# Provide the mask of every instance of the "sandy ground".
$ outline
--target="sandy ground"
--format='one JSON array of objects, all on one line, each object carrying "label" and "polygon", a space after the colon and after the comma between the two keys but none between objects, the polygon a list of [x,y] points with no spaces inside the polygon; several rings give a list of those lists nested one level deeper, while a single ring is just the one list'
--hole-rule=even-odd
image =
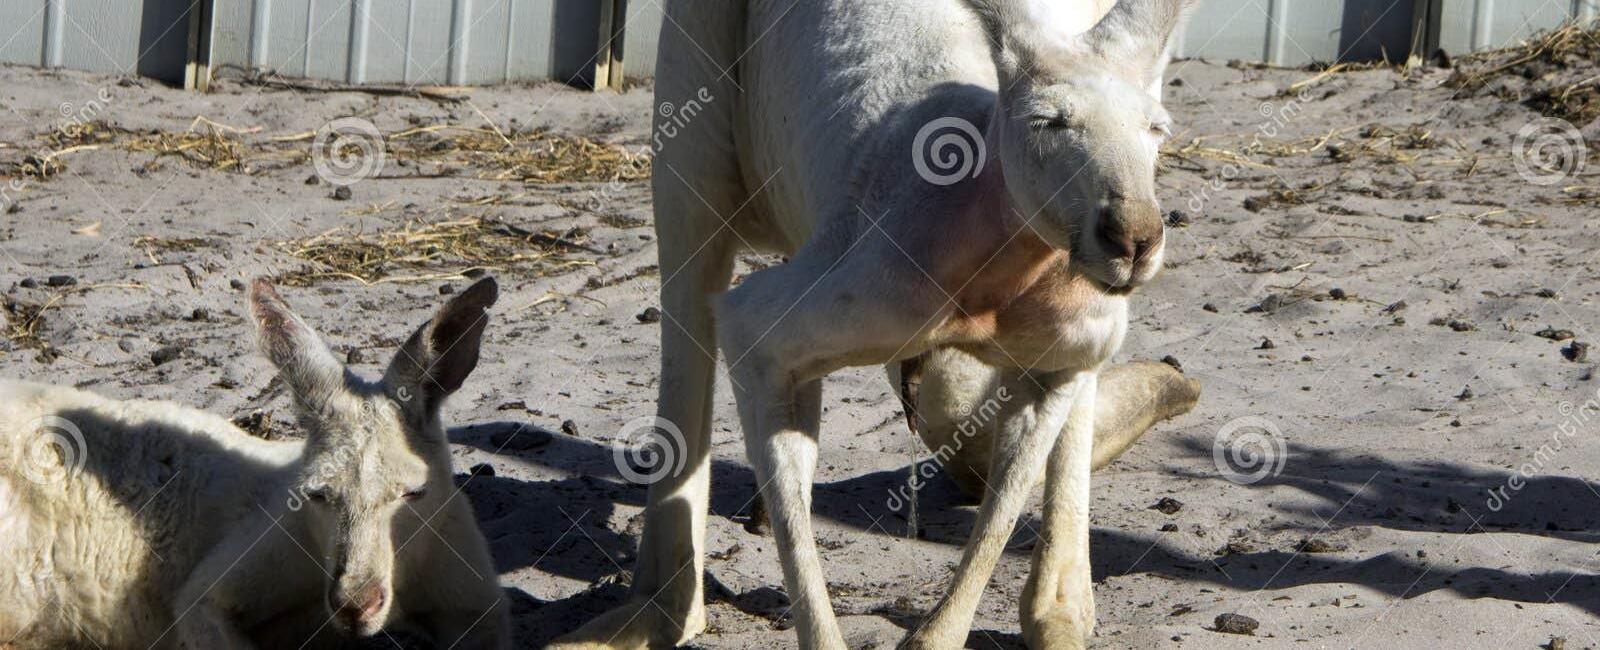
[{"label": "sandy ground", "polygon": [[[1535,648],[1563,636],[1567,648],[1600,647],[1600,583],[1593,572],[1600,527],[1600,446],[1582,405],[1597,395],[1591,362],[1568,360],[1561,343],[1535,334],[1549,325],[1593,342],[1600,277],[1595,202],[1571,186],[1596,185],[1594,167],[1539,186],[1516,172],[1515,133],[1539,114],[1493,93],[1457,93],[1440,69],[1405,75],[1386,69],[1329,75],[1298,95],[1285,89],[1313,72],[1175,63],[1168,104],[1179,125],[1171,147],[1189,154],[1168,157],[1158,184],[1165,206],[1186,211],[1189,225],[1170,230],[1169,269],[1138,298],[1125,358],[1176,357],[1206,388],[1197,411],[1160,426],[1095,480],[1093,546],[1100,647]],[[637,543],[644,488],[623,480],[614,459],[623,424],[654,412],[659,329],[635,317],[654,304],[657,284],[648,182],[547,184],[472,179],[473,171],[392,162],[341,202],[328,184],[307,185],[311,162],[250,161],[245,170],[217,170],[189,158],[105,146],[63,154],[60,174],[7,193],[18,209],[0,215],[0,282],[13,326],[30,305],[48,305],[37,337],[0,341],[0,375],[76,385],[113,396],[173,399],[235,418],[265,410],[287,420],[288,403],[251,347],[238,281],[308,268],[277,244],[339,229],[379,234],[416,221],[480,215],[582,242],[552,263],[495,270],[504,289],[477,372],[447,408],[460,481],[492,543],[524,647],[534,648],[616,601]],[[57,124],[82,120],[182,133],[198,115],[239,130],[244,143],[310,131],[339,116],[361,115],[385,132],[442,123],[524,129],[537,126],[636,148],[648,142],[651,92],[594,95],[552,85],[473,90],[470,105],[349,93],[301,93],[228,84],[209,96],[90,75],[0,67],[0,160],[11,173]],[[901,422],[895,397],[876,369],[857,369],[829,381],[816,521],[837,608],[850,635],[884,634],[914,624],[946,583],[975,510],[942,478],[923,493],[924,535],[914,540],[884,501],[922,451]],[[715,491],[709,537],[710,628],[695,644],[708,648],[793,647],[773,544],[743,525],[754,487],[725,381],[717,397]],[[339,351],[355,350],[355,370],[375,376],[397,343],[462,278],[376,284],[327,277],[282,291]],[[983,603],[969,648],[1022,648],[1015,611],[1038,521],[1024,518]],[[1213,450],[1272,428],[1265,469],[1223,467]],[[1223,612],[1259,620],[1253,637],[1213,631]],[[1166,497],[1183,505],[1170,513],[1150,507]],[[1242,154],[1232,168],[1217,152]],[[62,274],[76,286],[48,286]]]}]

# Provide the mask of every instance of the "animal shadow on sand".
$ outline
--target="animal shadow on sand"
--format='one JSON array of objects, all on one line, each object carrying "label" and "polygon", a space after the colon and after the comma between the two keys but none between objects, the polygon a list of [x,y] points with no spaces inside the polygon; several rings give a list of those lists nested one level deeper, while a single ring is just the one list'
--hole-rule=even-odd
[{"label": "animal shadow on sand", "polygon": [[[1486,507],[1487,490],[1506,485],[1515,473],[1443,462],[1399,462],[1332,449],[1297,445],[1289,450],[1283,471],[1250,485],[1228,485],[1226,489],[1259,491],[1264,514],[1276,514],[1278,530],[1314,538],[1361,526],[1458,535],[1513,533],[1581,542],[1600,541],[1600,510],[1589,507],[1600,486],[1572,477],[1534,476],[1495,512]],[[508,421],[453,429],[452,440],[572,474],[576,477],[536,483],[501,477],[477,477],[466,485],[502,572],[536,569],[598,586],[564,602],[525,602],[516,613],[523,632],[537,645],[570,629],[625,596],[625,585],[616,578],[632,568],[639,530],[638,521],[613,522],[617,504],[643,507],[647,487],[626,481],[616,467],[617,448],[576,437],[545,432],[538,448],[512,452],[492,443],[493,434],[528,426]],[[1531,603],[1571,603],[1600,616],[1600,579],[1576,569],[1531,574],[1509,568],[1436,563],[1408,548],[1360,558],[1353,552],[1304,553],[1294,546],[1215,554],[1228,540],[1214,539],[1203,545],[1181,535],[1097,527],[1091,537],[1094,576],[1103,577],[1143,573],[1249,591],[1333,583],[1362,585],[1400,599],[1444,589],[1469,598],[1492,598]],[[891,489],[900,492],[912,467],[903,467],[816,485],[815,514],[870,535],[904,536],[907,519],[887,505]],[[930,472],[919,499],[922,539],[960,547],[975,518],[975,503],[938,472]],[[756,486],[753,475],[743,463],[714,459],[711,516],[747,523]],[[710,575],[707,595],[761,617],[772,610],[759,604],[783,596],[766,587],[747,594],[731,594]],[[1023,647],[1014,633],[978,630],[969,640],[970,647]],[[1040,522],[1030,514],[1013,538],[1007,552],[1028,555]],[[1180,439],[1180,452],[1209,468],[1212,449],[1205,440]],[[1310,498],[1266,505],[1268,490],[1288,487]],[[1189,479],[1226,481],[1222,475],[1179,469],[1175,463],[1164,471]],[[884,611],[880,614],[902,628],[917,624],[917,615]],[[1456,544],[1432,550],[1438,557]]]}]

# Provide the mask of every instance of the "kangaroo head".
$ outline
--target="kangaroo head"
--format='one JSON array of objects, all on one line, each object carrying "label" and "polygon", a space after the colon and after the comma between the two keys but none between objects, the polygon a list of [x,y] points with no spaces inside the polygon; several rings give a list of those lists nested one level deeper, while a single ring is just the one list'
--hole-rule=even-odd
[{"label": "kangaroo head", "polygon": [[296,316],[268,283],[258,280],[252,288],[251,305],[262,349],[279,371],[294,398],[299,422],[308,439],[294,493],[301,502],[313,547],[332,579],[326,591],[326,603],[337,625],[361,637],[377,633],[386,622],[393,604],[396,558],[407,541],[422,531],[455,494],[445,433],[439,417],[440,402],[461,386],[476,364],[488,309],[496,301],[498,289],[493,279],[483,279],[447,303],[403,344],[380,382],[373,383],[354,376],[303,320]]},{"label": "kangaroo head", "polygon": [[1047,243],[1070,252],[1075,267],[1113,293],[1124,293],[1152,279],[1161,268],[1164,249],[1164,222],[1155,197],[1154,173],[1160,144],[1169,132],[1170,117],[1149,89],[1159,84],[1169,40],[1193,0],[1122,0],[1088,32],[1074,36],[1045,33],[1012,3],[972,0],[990,38],[999,80],[998,105],[989,131],[996,148],[1008,192],[1016,208]]}]

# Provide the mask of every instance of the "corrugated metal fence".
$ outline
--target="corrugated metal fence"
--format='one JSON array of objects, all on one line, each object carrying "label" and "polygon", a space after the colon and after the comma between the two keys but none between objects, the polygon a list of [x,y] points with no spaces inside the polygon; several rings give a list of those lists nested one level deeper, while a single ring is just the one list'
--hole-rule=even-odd
[{"label": "corrugated metal fence", "polygon": [[116,74],[137,74],[182,84],[190,56],[189,40],[200,24],[198,12],[205,0],[0,0],[0,62],[79,69]]},{"label": "corrugated metal fence", "polygon": [[[144,75],[178,83],[200,63],[270,69],[282,74],[348,82],[465,85],[553,79],[581,85],[591,84],[605,45],[619,48],[628,77],[653,74],[656,45],[663,27],[660,0],[389,0],[0,0],[0,33],[11,32],[0,44],[0,62]],[[1600,17],[1600,0],[1204,0],[1177,49],[1179,56],[1260,61],[1282,65],[1351,59],[1403,59],[1411,52],[1441,47],[1451,53],[1502,46],[1573,17]],[[601,5],[614,2],[622,8],[612,19],[622,24],[621,39],[602,38],[601,22],[613,13]]]},{"label": "corrugated metal fence", "polygon": [[211,65],[233,64],[274,70],[281,74],[361,83],[378,82],[454,85],[489,84],[525,80],[556,79],[587,83],[599,43],[599,4],[593,0],[214,0],[216,10],[212,32]]}]

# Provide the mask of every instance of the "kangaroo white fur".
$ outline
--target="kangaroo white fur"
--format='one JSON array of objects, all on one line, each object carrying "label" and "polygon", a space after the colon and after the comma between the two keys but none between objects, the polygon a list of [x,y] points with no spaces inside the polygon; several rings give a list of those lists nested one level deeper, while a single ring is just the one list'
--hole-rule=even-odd
[{"label": "kangaroo white fur", "polygon": [[[712,96],[655,158],[654,198],[663,282],[662,371],[659,413],[684,433],[686,470],[651,485],[631,599],[563,638],[555,647],[639,648],[682,644],[704,629],[703,562],[709,483],[709,431],[715,350],[727,356],[749,457],[767,505],[801,648],[844,649],[810,524],[811,488],[819,450],[822,378],[837,368],[893,362],[952,347],[992,366],[1018,369],[1028,379],[1000,413],[989,487],[954,582],[941,604],[903,644],[913,649],[963,646],[982,591],[1032,487],[1049,464],[1043,529],[1023,601],[1022,628],[1031,648],[1082,648],[1095,618],[1088,559],[1088,493],[1098,368],[1123,342],[1129,293],[1159,272],[1165,239],[1153,181],[1157,150],[1170,119],[1151,93],[1188,0],[1124,0],[1080,36],[1057,33],[1031,19],[1027,0],[751,0],[728,2],[675,0],[667,4],[657,69],[657,101],[675,106]],[[978,129],[986,163],[968,177],[933,179],[916,163],[918,132],[954,121]],[[748,248],[779,251],[791,257],[728,290],[735,253]]]},{"label": "kangaroo white fur", "polygon": [[0,381],[0,647],[24,650],[70,647],[145,650],[154,648],[215,649],[335,646],[347,632],[366,637],[390,626],[406,626],[455,648],[510,648],[508,605],[468,500],[455,488],[439,405],[475,367],[487,309],[498,294],[493,280],[484,280],[452,300],[406,342],[380,383],[368,383],[349,373],[320,339],[263,280],[253,286],[251,304],[262,346],[292,394],[307,441],[267,441],[251,436],[223,418],[171,402],[108,399],[88,392],[27,382]]}]

